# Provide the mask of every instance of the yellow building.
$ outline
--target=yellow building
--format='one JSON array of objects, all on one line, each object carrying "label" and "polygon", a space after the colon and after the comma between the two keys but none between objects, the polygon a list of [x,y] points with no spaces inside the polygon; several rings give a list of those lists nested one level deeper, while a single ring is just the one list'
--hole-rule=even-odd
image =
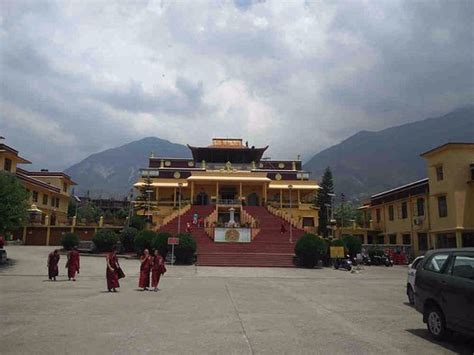
[{"label": "yellow building", "polygon": [[365,226],[344,230],[344,233],[360,235],[364,240],[364,244],[376,244],[397,247],[407,247],[416,255],[420,254],[429,249],[436,248],[474,246],[474,143],[448,143],[422,154],[427,164],[428,178],[373,195],[368,203],[360,208],[364,214]]},{"label": "yellow building", "polygon": [[19,181],[23,184],[30,194],[29,201],[32,209],[39,209],[42,213],[42,224],[58,225],[68,223],[67,213],[70,194],[71,186],[76,185],[69,176],[61,172],[51,172],[47,170],[42,170],[38,172],[27,171],[17,166],[20,164],[31,164],[31,162],[19,156],[18,151],[0,142],[0,170],[9,172],[17,177]]},{"label": "yellow building", "polygon": [[190,205],[209,205],[216,206],[217,221],[227,223],[230,208],[234,208],[237,221],[243,218],[243,206],[258,206],[266,208],[274,214],[290,220],[295,227],[315,232],[318,224],[318,210],[314,208],[312,202],[319,187],[316,181],[309,179],[309,173],[302,170],[302,162],[298,160],[272,160],[261,158],[268,147],[260,148],[250,147],[239,139],[225,139],[217,138],[212,140],[212,145],[205,147],[196,147],[188,146],[192,154],[192,158],[171,158],[150,156],[149,167],[142,170],[141,180],[134,185],[138,189],[145,189],[148,195],[142,207],[151,215],[155,224],[158,228],[167,222],[171,216],[175,216],[179,203],[183,206]]}]

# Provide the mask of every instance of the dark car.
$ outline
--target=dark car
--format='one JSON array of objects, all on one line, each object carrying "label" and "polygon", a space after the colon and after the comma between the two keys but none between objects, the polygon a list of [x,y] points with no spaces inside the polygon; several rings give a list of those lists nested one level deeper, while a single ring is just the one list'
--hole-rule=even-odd
[{"label": "dark car", "polygon": [[417,270],[415,282],[415,308],[423,314],[423,320],[427,325],[428,330],[435,339],[443,339],[450,330],[474,336],[474,248],[463,248],[459,249],[440,249],[427,252],[424,258]]}]

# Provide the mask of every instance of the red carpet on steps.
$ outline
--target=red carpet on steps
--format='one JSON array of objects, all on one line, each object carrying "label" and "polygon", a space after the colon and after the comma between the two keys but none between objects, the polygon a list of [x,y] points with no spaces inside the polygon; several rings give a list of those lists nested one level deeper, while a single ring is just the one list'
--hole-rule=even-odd
[{"label": "red carpet on steps", "polygon": [[[293,227],[293,244],[289,240],[289,224],[268,212],[264,207],[247,206],[243,208],[252,216],[260,221],[260,232],[251,243],[216,243],[205,233],[204,229],[193,226],[191,233],[196,240],[197,244],[197,265],[202,266],[241,266],[264,267],[294,267],[293,263],[294,247],[295,243],[304,232]],[[215,206],[201,206],[193,205],[190,210],[181,216],[181,232],[185,231],[187,222],[191,222],[194,213],[198,213],[200,217],[205,218],[214,210]],[[178,226],[178,218],[176,218],[159,230],[177,234]],[[285,234],[280,234],[281,223],[284,223],[287,231]]]}]

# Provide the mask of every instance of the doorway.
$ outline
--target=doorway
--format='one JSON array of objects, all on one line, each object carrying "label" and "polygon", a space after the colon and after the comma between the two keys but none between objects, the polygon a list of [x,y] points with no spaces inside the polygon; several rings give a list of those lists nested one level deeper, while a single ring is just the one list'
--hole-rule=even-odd
[{"label": "doorway", "polygon": [[198,193],[196,197],[196,204],[199,205],[208,205],[209,203],[209,199],[207,194],[203,191],[202,191]]},{"label": "doorway", "polygon": [[259,206],[259,198],[256,192],[253,193],[249,194],[247,197],[247,205],[250,206]]}]

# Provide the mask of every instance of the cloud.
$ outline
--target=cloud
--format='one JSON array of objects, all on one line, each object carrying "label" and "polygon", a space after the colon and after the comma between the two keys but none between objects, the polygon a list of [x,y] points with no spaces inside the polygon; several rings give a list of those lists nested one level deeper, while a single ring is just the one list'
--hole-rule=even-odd
[{"label": "cloud", "polygon": [[173,2],[152,0],[135,2],[85,2],[3,1],[0,6],[0,133],[25,156],[35,160],[42,167],[65,168],[92,153],[150,135],[154,135],[174,142],[207,145],[212,136],[241,136],[252,145],[270,145],[270,156],[287,158],[302,154],[304,158],[363,129],[378,129],[443,113],[474,100],[474,61],[472,52],[474,12],[471,1],[365,1],[277,2],[252,1],[216,2]]}]

